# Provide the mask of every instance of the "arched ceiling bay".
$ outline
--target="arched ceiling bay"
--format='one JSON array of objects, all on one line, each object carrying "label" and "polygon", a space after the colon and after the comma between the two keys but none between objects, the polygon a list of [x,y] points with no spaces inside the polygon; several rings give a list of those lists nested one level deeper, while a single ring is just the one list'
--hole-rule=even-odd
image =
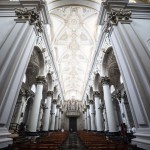
[{"label": "arched ceiling bay", "polygon": [[94,51],[96,46],[97,30],[98,11],[95,10],[88,7],[74,6],[64,6],[51,10],[50,12],[51,28],[51,41],[58,72],[65,99],[66,100],[74,98],[80,100],[82,99],[83,94],[88,74],[93,57]]}]

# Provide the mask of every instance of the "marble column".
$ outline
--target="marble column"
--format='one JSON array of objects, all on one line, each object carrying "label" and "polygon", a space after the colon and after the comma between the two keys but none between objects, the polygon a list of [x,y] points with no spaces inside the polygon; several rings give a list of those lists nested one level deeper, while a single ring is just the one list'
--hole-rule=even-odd
[{"label": "marble column", "polygon": [[20,120],[22,111],[23,103],[25,100],[25,95],[20,93],[19,96],[21,99],[17,101],[17,105],[16,103],[14,114],[15,112],[14,117],[15,117],[13,121],[13,123],[20,124]]},{"label": "marble column", "polygon": [[58,131],[59,125],[59,107],[61,106],[57,105],[56,108],[56,115],[55,126],[55,130]]},{"label": "marble column", "polygon": [[53,131],[55,130],[55,123],[56,109],[56,100],[53,100],[52,103],[52,108],[51,117],[51,121],[50,130]]},{"label": "marble column", "polygon": [[117,130],[117,126],[115,118],[115,114],[113,104],[111,97],[111,95],[109,85],[110,80],[109,78],[105,76],[106,77],[101,77],[101,82],[103,87],[104,97],[105,104],[107,116],[109,129],[109,132],[112,133],[118,132]]},{"label": "marble column", "polygon": [[104,106],[103,111],[104,123],[104,130],[105,132],[109,131],[108,124],[107,116],[106,112],[106,108]]},{"label": "marble column", "polygon": [[91,120],[90,118],[89,107],[90,109],[89,105],[86,105],[87,109],[87,130],[90,131],[91,131],[91,122],[90,124]]},{"label": "marble column", "polygon": [[100,93],[98,92],[94,92],[94,99],[95,103],[96,117],[95,115],[96,119],[96,123],[97,131],[99,132],[103,132],[103,120],[102,111],[100,105]]},{"label": "marble column", "polygon": [[59,125],[59,130],[63,129],[62,128],[61,121],[62,118],[61,117],[62,111],[60,107],[59,112],[59,123],[58,127]]},{"label": "marble column", "polygon": [[90,102],[90,111],[91,125],[91,131],[96,131],[95,122],[95,116],[94,105],[94,101],[92,100],[90,100],[89,104]]},{"label": "marble column", "polygon": [[47,94],[47,101],[44,115],[43,122],[43,129],[41,130],[45,131],[48,131],[49,129],[50,116],[51,106],[52,94],[54,93],[52,91],[48,91]]},{"label": "marble column", "polygon": [[45,78],[44,76],[41,76],[37,77],[37,85],[36,89],[35,98],[33,102],[32,108],[30,116],[29,129],[30,132],[36,132],[37,125],[38,121],[39,111],[40,111],[40,107],[42,96],[43,89],[43,85],[45,82]]},{"label": "marble column", "polygon": [[126,95],[125,93],[122,97],[120,90],[117,95],[117,100],[118,100],[121,112],[122,119],[123,123],[124,123],[128,126],[127,127],[129,131],[131,127],[130,126],[130,125],[127,113],[125,106],[125,102],[124,97]]},{"label": "marble column", "polygon": [[41,128],[43,120],[42,118],[44,111],[43,112],[43,107],[40,107],[39,115],[38,119],[37,130],[40,131],[41,131]]},{"label": "marble column", "polygon": [[85,107],[84,110],[84,130],[87,130],[87,111]]}]

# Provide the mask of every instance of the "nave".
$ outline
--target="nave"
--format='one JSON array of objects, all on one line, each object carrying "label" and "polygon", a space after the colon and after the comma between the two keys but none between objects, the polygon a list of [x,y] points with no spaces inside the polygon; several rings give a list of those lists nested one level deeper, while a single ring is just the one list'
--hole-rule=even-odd
[{"label": "nave", "polygon": [[133,149],[150,150],[150,46],[150,0],[0,0],[0,149],[5,150],[11,147],[22,149],[36,148],[69,149],[79,148],[84,149],[96,149],[100,148],[109,149]]},{"label": "nave", "polygon": [[50,133],[52,132],[47,133],[43,133],[43,135],[34,137],[30,136],[22,136],[14,138],[14,142],[13,144],[9,146],[9,150],[97,150],[95,149],[102,150],[140,150],[136,145],[132,144],[130,144],[130,142],[124,139],[126,137],[120,136],[122,135],[118,136],[112,137],[108,135],[104,134],[98,134],[95,132],[77,131],[79,132],[64,132],[58,131],[60,132],[56,132]]}]

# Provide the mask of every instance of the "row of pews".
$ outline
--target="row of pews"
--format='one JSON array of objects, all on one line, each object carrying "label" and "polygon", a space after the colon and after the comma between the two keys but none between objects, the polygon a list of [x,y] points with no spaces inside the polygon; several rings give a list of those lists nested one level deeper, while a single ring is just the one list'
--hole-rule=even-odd
[{"label": "row of pews", "polygon": [[90,132],[80,131],[79,133],[78,131],[78,136],[82,142],[86,147],[89,150],[128,150],[128,149],[132,150],[136,150],[138,148],[134,145],[126,144],[122,141],[116,141],[111,138],[107,136],[94,133]]},{"label": "row of pews", "polygon": [[40,137],[34,138],[36,137],[29,139],[30,138],[20,137],[18,139],[14,140],[14,142],[12,146],[11,145],[11,150],[60,150],[63,143],[64,143],[68,136],[68,132],[52,132],[54,133],[49,133],[46,135]]}]

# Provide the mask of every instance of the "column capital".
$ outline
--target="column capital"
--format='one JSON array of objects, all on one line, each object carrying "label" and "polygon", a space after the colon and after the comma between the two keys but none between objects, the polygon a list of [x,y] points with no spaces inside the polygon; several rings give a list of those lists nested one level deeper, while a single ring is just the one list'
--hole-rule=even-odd
[{"label": "column capital", "polygon": [[60,106],[61,105],[57,104],[56,108],[59,108]]},{"label": "column capital", "polygon": [[55,104],[57,103],[57,100],[55,99],[53,99],[52,103]]},{"label": "column capital", "polygon": [[36,79],[37,84],[44,84],[45,82],[45,76],[38,76]]},{"label": "column capital", "polygon": [[89,105],[86,105],[87,109],[89,109]]},{"label": "column capital", "polygon": [[94,91],[93,96],[96,97],[100,97],[100,92],[96,91]]},{"label": "column capital", "polygon": [[16,8],[15,11],[15,13],[18,18],[19,19],[14,19],[19,22],[24,22],[29,21],[30,26],[31,25],[34,25],[37,32],[37,33],[41,33],[43,32],[43,28],[42,21],[41,21],[39,12],[37,12],[35,8],[31,9],[23,8]]},{"label": "column capital", "polygon": [[90,105],[91,104],[94,104],[94,101],[93,100],[89,100]]},{"label": "column capital", "polygon": [[124,23],[128,23],[132,22],[130,18],[131,18],[131,16],[132,12],[129,10],[121,9],[117,10],[119,9],[114,10],[116,9],[111,9],[111,10],[108,16],[105,27],[105,32],[110,32],[112,28],[113,25],[118,25],[118,22]]},{"label": "column capital", "polygon": [[105,84],[109,85],[110,84],[110,80],[106,75],[105,77],[101,77],[101,82],[103,86]]},{"label": "column capital", "polygon": [[53,96],[53,91],[47,91],[47,96]]}]

